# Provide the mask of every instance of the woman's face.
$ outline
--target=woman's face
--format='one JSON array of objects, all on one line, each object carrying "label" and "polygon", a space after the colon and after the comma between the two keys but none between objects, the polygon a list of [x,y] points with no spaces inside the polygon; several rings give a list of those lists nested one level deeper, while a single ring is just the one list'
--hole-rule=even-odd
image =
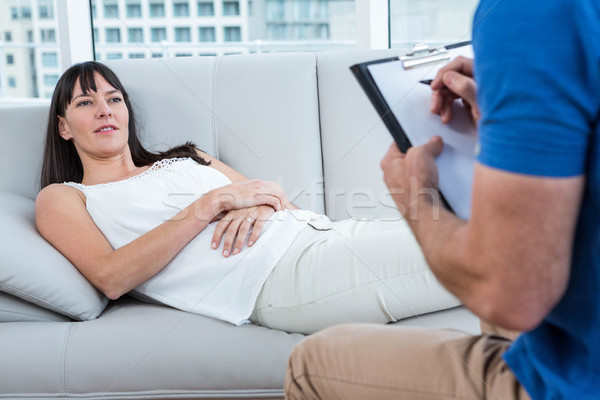
[{"label": "woman's face", "polygon": [[96,158],[106,158],[120,155],[127,149],[129,114],[122,93],[110,85],[100,74],[95,73],[96,92],[83,93],[78,80],[75,85],[73,91],[73,97],[65,112],[65,117],[59,117],[59,132],[63,139],[73,141],[80,157],[89,156]]}]

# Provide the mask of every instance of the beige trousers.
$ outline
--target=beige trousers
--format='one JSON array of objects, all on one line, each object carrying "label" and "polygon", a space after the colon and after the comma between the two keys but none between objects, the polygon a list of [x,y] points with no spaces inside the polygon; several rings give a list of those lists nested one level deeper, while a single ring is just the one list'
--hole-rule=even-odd
[{"label": "beige trousers", "polygon": [[344,220],[331,223],[328,230],[318,230],[308,225],[300,234],[276,266],[263,286],[250,319],[257,324],[290,332],[312,333],[335,324],[357,322],[387,323],[411,316],[447,308],[459,305],[459,301],[440,285],[430,270],[415,238],[405,220],[385,221],[378,220],[370,221]]},{"label": "beige trousers", "polygon": [[457,399],[464,400],[525,400],[530,398],[501,358],[512,342],[506,338],[494,335],[473,336],[458,331],[403,327],[362,324],[354,324],[331,328],[311,336],[299,343],[292,351],[285,380],[286,400],[312,399],[343,400],[376,400],[380,399],[409,400]]}]

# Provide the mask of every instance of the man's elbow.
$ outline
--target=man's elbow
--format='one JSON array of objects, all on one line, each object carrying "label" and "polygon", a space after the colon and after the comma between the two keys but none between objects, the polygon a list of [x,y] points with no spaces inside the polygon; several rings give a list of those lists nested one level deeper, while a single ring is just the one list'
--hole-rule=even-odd
[{"label": "man's elbow", "polygon": [[474,310],[482,319],[506,329],[524,332],[533,330],[540,324],[556,304],[561,296],[533,296],[529,290],[517,295],[504,288],[497,288],[499,289],[487,291],[472,302],[476,305]]},{"label": "man's elbow", "polygon": [[492,323],[493,324],[506,329],[523,332],[531,331],[539,325],[547,314],[534,309],[531,307],[507,307],[506,305],[496,304],[490,304],[479,313],[483,319]]}]

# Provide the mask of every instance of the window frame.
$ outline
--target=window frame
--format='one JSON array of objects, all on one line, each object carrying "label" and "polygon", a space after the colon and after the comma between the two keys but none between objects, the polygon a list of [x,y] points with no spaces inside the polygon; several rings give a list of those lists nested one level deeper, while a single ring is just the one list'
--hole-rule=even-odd
[{"label": "window frame", "polygon": [[[65,70],[69,66],[76,62],[94,59],[95,52],[92,34],[92,18],[91,1],[73,0],[57,0],[55,12],[58,20],[58,34],[61,59],[61,70]],[[355,0],[356,30],[356,50],[377,49],[389,49],[389,24],[381,24],[380,21],[389,21],[389,1],[375,0]],[[161,3],[166,14],[166,4],[164,0],[154,2]],[[214,11],[215,1],[224,1],[222,0],[211,0]],[[148,15],[149,18],[160,18],[162,17]],[[189,0],[197,3],[203,0]]]}]

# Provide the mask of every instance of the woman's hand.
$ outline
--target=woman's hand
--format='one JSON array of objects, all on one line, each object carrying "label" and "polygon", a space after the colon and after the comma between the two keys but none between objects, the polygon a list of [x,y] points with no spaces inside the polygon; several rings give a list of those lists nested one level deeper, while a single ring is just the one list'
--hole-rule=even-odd
[{"label": "woman's hand", "polygon": [[470,114],[473,125],[477,127],[478,122],[480,118],[480,112],[476,102],[476,98],[477,86],[473,78],[473,60],[465,57],[459,56],[448,64],[439,70],[435,78],[431,83],[431,89],[433,90],[431,108],[431,112],[440,116],[443,123],[449,123],[452,118],[452,105],[455,100],[461,98],[465,107]]},{"label": "woman's hand", "polygon": [[214,204],[213,215],[217,215],[223,211],[228,211],[262,205],[266,205],[270,206],[276,211],[281,211],[286,208],[287,200],[284,190],[280,186],[273,182],[266,181],[255,179],[254,179],[227,185],[212,191],[214,198]]},{"label": "woman's hand", "polygon": [[238,254],[242,249],[251,228],[252,230],[247,244],[249,248],[256,242],[265,224],[276,211],[272,206],[265,205],[264,205],[228,211],[220,220],[216,227],[212,240],[211,247],[217,249],[225,233],[225,239],[223,249],[223,256],[227,257],[231,254]]}]

